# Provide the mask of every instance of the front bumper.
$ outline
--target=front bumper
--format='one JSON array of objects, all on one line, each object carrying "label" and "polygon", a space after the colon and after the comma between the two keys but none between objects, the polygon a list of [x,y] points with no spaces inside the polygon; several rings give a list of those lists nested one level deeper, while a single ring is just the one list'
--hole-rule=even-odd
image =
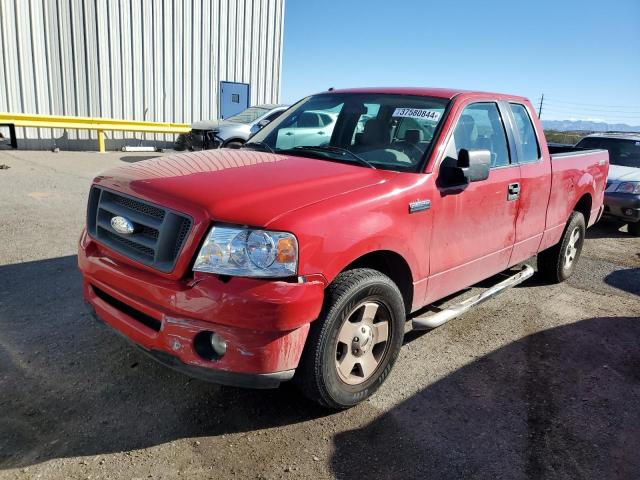
[{"label": "front bumper", "polygon": [[[260,388],[276,387],[279,383],[292,377],[301,355],[311,323],[320,313],[325,284],[320,279],[301,283],[235,278],[225,281],[213,275],[197,274],[193,278],[182,280],[169,280],[112,258],[107,250],[83,232],[79,245],[78,263],[83,276],[83,292],[85,300],[97,317],[162,363],[196,377],[222,384]],[[227,351],[219,360],[212,360],[201,357],[194,347],[194,337],[202,331],[216,332],[227,341]]]},{"label": "front bumper", "polygon": [[188,133],[179,135],[175,143],[175,147],[177,151],[190,150],[200,150],[219,149],[223,144],[225,140],[221,138],[212,130],[200,130],[194,129]]},{"label": "front bumper", "polygon": [[613,192],[609,193],[605,192],[604,205],[604,218],[621,220],[627,222],[636,222],[640,221],[640,195]]}]

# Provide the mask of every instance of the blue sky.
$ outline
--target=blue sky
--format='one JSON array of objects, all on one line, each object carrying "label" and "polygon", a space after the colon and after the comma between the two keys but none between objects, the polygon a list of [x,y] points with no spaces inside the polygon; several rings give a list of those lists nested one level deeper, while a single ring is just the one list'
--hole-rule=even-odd
[{"label": "blue sky", "polygon": [[535,103],[544,91],[546,105],[542,114],[543,119],[584,119],[640,125],[640,0],[608,0],[466,1],[437,2],[422,0],[286,0],[283,62],[282,101],[292,102],[308,94],[332,87],[381,86],[434,86],[496,91],[527,96]]}]

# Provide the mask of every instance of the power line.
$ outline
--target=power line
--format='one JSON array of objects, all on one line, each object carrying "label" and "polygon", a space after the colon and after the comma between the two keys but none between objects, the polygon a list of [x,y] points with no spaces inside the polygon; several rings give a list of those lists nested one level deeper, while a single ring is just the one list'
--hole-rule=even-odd
[{"label": "power line", "polygon": [[582,107],[573,107],[565,105],[558,104],[552,101],[545,101],[546,104],[558,109],[576,111],[585,111],[598,113],[602,112],[607,113],[633,114],[640,115],[640,110],[636,111],[626,110],[604,109],[597,109]]},{"label": "power line", "polygon": [[597,111],[581,108],[573,108],[564,106],[560,106],[552,103],[545,100],[544,106],[544,110],[551,109],[568,112],[577,112],[595,114],[611,115],[632,116],[640,116],[640,111],[636,112],[631,111],[627,111],[603,110]]},{"label": "power line", "polygon": [[596,104],[576,102],[561,100],[557,100],[553,98],[548,98],[547,96],[547,101],[550,101],[554,103],[560,103],[565,104],[582,106],[589,107],[593,107],[616,108],[629,108],[636,109],[640,110],[640,106],[630,105],[614,105]]},{"label": "power line", "polygon": [[542,110],[546,113],[551,113],[565,115],[570,115],[576,117],[580,116],[593,117],[600,117],[614,119],[618,119],[633,120],[640,121],[640,115],[622,115],[613,113],[609,114],[603,112],[599,113],[589,112],[583,112],[575,110],[566,110],[558,109],[554,107],[546,107]]}]

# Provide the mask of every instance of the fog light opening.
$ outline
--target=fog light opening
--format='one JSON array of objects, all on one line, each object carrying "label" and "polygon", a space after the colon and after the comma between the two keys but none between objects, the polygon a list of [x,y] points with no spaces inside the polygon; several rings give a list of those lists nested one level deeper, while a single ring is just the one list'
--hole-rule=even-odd
[{"label": "fog light opening", "polygon": [[194,339],[194,347],[197,354],[207,360],[220,360],[226,352],[227,348],[227,343],[225,339],[217,333],[205,331],[197,334]]}]

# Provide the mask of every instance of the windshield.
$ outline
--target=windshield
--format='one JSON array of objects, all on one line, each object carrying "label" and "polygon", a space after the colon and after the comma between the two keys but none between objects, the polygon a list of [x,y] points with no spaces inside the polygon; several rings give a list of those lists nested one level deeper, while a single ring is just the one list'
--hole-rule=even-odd
[{"label": "windshield", "polygon": [[307,97],[253,136],[246,146],[264,149],[270,151],[356,164],[363,166],[402,171],[415,171],[431,145],[437,128],[442,120],[448,100],[414,95],[347,93],[329,93]]},{"label": "windshield", "polygon": [[608,151],[610,164],[615,165],[640,168],[640,141],[636,140],[595,137],[586,137],[579,142],[576,146],[581,148],[600,149],[605,149]]},{"label": "windshield", "polygon": [[224,120],[230,122],[248,124],[253,122],[260,117],[264,115],[268,112],[268,109],[263,108],[259,107],[251,107],[239,113]]}]

